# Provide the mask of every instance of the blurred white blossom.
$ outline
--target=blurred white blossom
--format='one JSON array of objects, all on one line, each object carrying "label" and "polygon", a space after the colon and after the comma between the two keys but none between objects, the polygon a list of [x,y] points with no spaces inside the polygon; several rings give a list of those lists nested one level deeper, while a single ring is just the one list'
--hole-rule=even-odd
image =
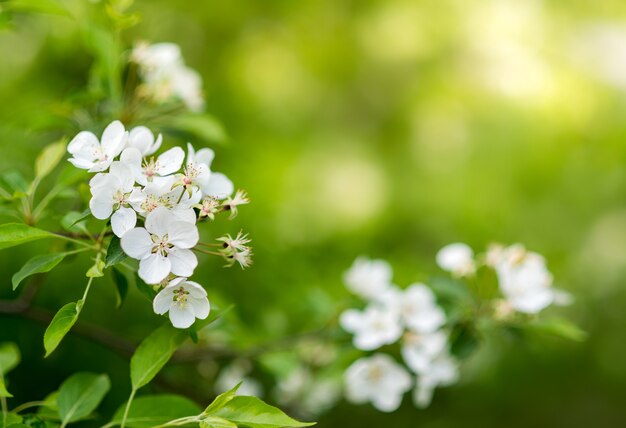
[{"label": "blurred white blossom", "polygon": [[407,371],[386,354],[376,354],[371,357],[362,358],[353,363],[347,370],[345,374],[346,390],[347,399],[352,402],[358,404],[370,402],[379,410],[385,412],[391,412],[397,409],[401,403],[403,395],[412,387],[412,379]]},{"label": "blurred white blossom", "polygon": [[435,331],[446,323],[445,314],[441,308],[437,305],[435,296],[431,290],[425,285],[420,283],[416,283],[403,290],[399,289],[398,287],[392,286],[380,296],[379,301],[393,312],[397,312],[404,326],[408,329],[416,332],[427,333]]},{"label": "blurred white blossom", "polygon": [[384,345],[394,343],[401,337],[402,331],[399,312],[391,308],[379,305],[372,304],[363,311],[359,311],[354,309],[350,309],[343,312],[340,318],[340,323],[343,329],[354,334],[353,342],[355,347],[362,350],[374,350]]},{"label": "blurred white blossom", "polygon": [[434,390],[439,386],[448,386],[458,381],[458,365],[455,360],[450,357],[450,355],[444,352],[432,361],[427,370],[420,374],[417,379],[417,383],[414,392],[413,397],[415,405],[421,408],[427,407],[431,402]]},{"label": "blurred white blossom", "polygon": [[467,245],[463,243],[454,243],[446,246],[439,250],[436,256],[436,262],[440,268],[451,273],[456,276],[461,277],[473,274],[475,270],[474,254],[472,249]]},{"label": "blurred white blossom", "polygon": [[392,278],[392,268],[386,261],[378,259],[376,260],[371,260],[365,257],[359,257],[354,262],[350,269],[345,273],[343,278],[346,286],[350,291],[359,296],[369,300],[378,298],[390,287]]}]

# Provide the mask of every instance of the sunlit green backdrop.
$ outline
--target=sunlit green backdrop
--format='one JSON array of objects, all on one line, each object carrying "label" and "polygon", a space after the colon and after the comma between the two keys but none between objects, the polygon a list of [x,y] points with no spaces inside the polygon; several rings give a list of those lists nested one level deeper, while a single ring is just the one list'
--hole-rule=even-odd
[{"label": "sunlit green backdrop", "polygon": [[[250,270],[223,269],[218,259],[205,261],[197,274],[215,304],[234,304],[238,330],[249,332],[236,348],[322,327],[348,299],[340,276],[358,254],[389,259],[401,286],[437,273],[433,255],[444,244],[463,240],[479,250],[491,242],[520,243],[546,256],[559,286],[576,294],[576,303],[564,311],[590,333],[587,341],[580,344],[537,338],[529,343],[495,339],[465,366],[461,384],[438,392],[430,409],[417,411],[406,396],[402,409],[389,415],[343,403],[318,419],[320,427],[617,427],[626,424],[626,169],[626,3],[619,1],[389,0],[141,1],[134,4],[143,21],[123,36],[129,45],[139,40],[178,42],[188,63],[203,75],[208,112],[221,120],[228,135],[226,143],[216,146],[215,168],[228,174],[252,199],[232,225],[221,219],[214,225],[215,234],[244,227],[252,236],[256,263]],[[78,23],[61,16],[15,14],[0,34],[0,172],[16,169],[29,175],[35,154],[61,134],[46,129],[50,119],[85,84],[91,59],[80,39]],[[110,373],[113,387],[103,406],[110,413],[129,394],[128,359],[76,335],[68,336],[53,356],[43,360],[43,323],[4,315],[0,319],[0,340],[16,340],[26,357],[10,378],[16,403],[41,398],[71,373],[82,370]],[[134,290],[121,310],[114,309],[115,298],[110,283],[97,281],[80,321],[107,327],[129,341],[138,341],[160,321],[144,298]],[[50,312],[81,295],[88,260],[79,259],[54,270],[35,303]],[[211,381],[198,376],[193,365],[173,365],[165,371],[168,387],[205,401],[213,395]],[[0,252],[1,297],[12,298],[9,278],[38,248],[34,244]],[[78,0],[64,2],[69,8],[91,14],[99,5]],[[223,322],[216,334],[236,327]],[[183,143],[171,136],[166,144]]]}]

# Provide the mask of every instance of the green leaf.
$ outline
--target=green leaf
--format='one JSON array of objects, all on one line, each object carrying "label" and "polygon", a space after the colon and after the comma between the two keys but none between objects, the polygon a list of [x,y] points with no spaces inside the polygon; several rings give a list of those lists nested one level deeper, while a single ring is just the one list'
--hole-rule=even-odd
[{"label": "green leaf", "polygon": [[6,398],[9,397],[13,397],[13,396],[11,393],[10,394],[6,388],[5,382],[3,377],[0,376],[0,397]]},{"label": "green leaf", "polygon": [[288,416],[278,408],[269,405],[256,397],[250,396],[237,396],[224,405],[225,406],[215,412],[214,416],[220,417],[230,421],[238,425],[243,425],[250,428],[269,428],[292,427],[301,427],[314,425],[314,423],[308,423],[300,422]]},{"label": "green leaf", "polygon": [[6,418],[6,424],[3,424],[3,419],[0,415],[0,428],[14,426],[21,423],[22,422],[22,418],[19,414],[11,412],[8,412]]},{"label": "green leaf", "polygon": [[2,5],[9,10],[20,12],[34,12],[70,16],[67,10],[57,2],[53,0],[10,0]]},{"label": "green leaf", "polygon": [[95,265],[91,266],[89,270],[87,271],[86,276],[90,278],[95,278],[104,276],[104,274],[105,262],[99,259],[97,259],[94,264]]},{"label": "green leaf", "polygon": [[587,338],[587,333],[567,319],[558,317],[554,317],[549,319],[535,321],[526,325],[527,330],[553,335],[564,339],[581,342]]},{"label": "green leaf", "polygon": [[49,394],[44,398],[43,403],[39,408],[36,414],[45,419],[52,420],[59,420],[58,407],[58,391],[54,391]]},{"label": "green leaf", "polygon": [[110,382],[108,376],[104,374],[99,375],[92,373],[83,372],[74,374],[70,377],[60,386],[57,401],[59,414],[63,425],[79,420],[91,414],[98,406],[110,388]]},{"label": "green leaf", "polygon": [[[188,416],[198,415],[201,411],[200,407],[192,401],[182,396],[167,394],[162,395],[149,395],[136,398],[131,405],[126,422],[126,427],[131,428],[149,428],[164,424],[171,420]],[[124,404],[118,408],[110,424],[120,425],[125,410],[126,404]]]},{"label": "green leaf", "polygon": [[157,293],[152,286],[145,283],[138,275],[139,274],[135,274],[135,283],[137,287],[138,290],[152,302],[157,294]]},{"label": "green leaf", "polygon": [[36,178],[40,180],[49,174],[59,163],[65,154],[66,152],[67,140],[64,138],[57,142],[49,145],[40,153],[35,162],[35,172]]},{"label": "green leaf", "polygon": [[44,347],[46,351],[45,357],[49,356],[56,348],[64,337],[69,331],[76,321],[80,312],[80,307],[82,307],[82,299],[77,302],[72,302],[65,305],[58,311],[47,328],[44,334]]},{"label": "green leaf", "polygon": [[68,253],[56,253],[54,254],[48,254],[36,256],[31,259],[17,272],[12,276],[12,285],[14,290],[18,287],[22,280],[34,274],[48,272],[58,265],[65,257]]},{"label": "green leaf", "polygon": [[237,425],[234,423],[222,418],[214,416],[210,416],[200,422],[199,425],[200,428],[237,428]]},{"label": "green leaf", "polygon": [[475,330],[471,325],[459,324],[453,330],[451,336],[451,345],[450,349],[452,354],[460,358],[466,358],[472,354],[477,349],[479,344],[480,344],[479,339]]},{"label": "green leaf", "polygon": [[178,347],[183,343],[187,336],[186,331],[173,328],[169,323],[158,328],[145,339],[138,347],[131,359],[130,370],[132,386],[136,390],[149,383],[167,362]]},{"label": "green leaf", "polygon": [[21,359],[20,351],[16,344],[11,342],[6,342],[1,344],[0,345],[0,376],[3,376],[18,365]]},{"label": "green leaf", "polygon": [[114,284],[116,288],[116,308],[120,308],[125,299],[127,295],[128,291],[128,280],[124,274],[124,273],[117,269],[118,268],[113,267],[112,272],[112,277]]},{"label": "green leaf", "polygon": [[20,223],[10,223],[6,224],[0,225],[0,249],[8,248],[14,246],[16,246],[31,241],[53,237],[54,235],[46,231],[28,226]]},{"label": "green leaf", "polygon": [[241,386],[242,382],[238,384],[230,390],[221,394],[217,396],[211,404],[205,409],[203,413],[208,415],[215,412],[223,407],[231,400],[236,396],[236,393],[240,386]]},{"label": "green leaf", "polygon": [[124,252],[121,247],[121,242],[120,238],[114,235],[111,240],[107,249],[105,261],[105,268],[112,266],[125,260],[127,256]]},{"label": "green leaf", "polygon": [[82,232],[85,225],[84,220],[92,214],[89,208],[81,213],[76,211],[70,211],[63,217],[61,221],[61,225],[67,230],[71,232]]},{"label": "green leaf", "polygon": [[183,134],[183,136],[202,140],[206,143],[225,142],[226,136],[223,127],[215,118],[207,114],[185,114],[177,117],[171,122],[171,126],[174,132]]}]

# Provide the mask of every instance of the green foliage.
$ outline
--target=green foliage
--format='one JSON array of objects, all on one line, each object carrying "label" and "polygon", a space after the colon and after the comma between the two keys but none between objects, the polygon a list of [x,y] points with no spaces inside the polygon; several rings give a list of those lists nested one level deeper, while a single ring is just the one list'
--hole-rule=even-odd
[{"label": "green foliage", "polygon": [[114,235],[111,240],[107,249],[105,261],[105,268],[110,267],[123,261],[128,258],[121,248],[120,241],[118,237]]},{"label": "green foliage", "polygon": [[121,307],[127,295],[128,291],[128,280],[125,274],[116,268],[114,267],[111,272],[112,272],[112,279],[114,283],[116,291],[116,307]]},{"label": "green foliage", "polygon": [[215,143],[221,143],[225,141],[226,137],[225,132],[221,124],[213,117],[207,114],[183,114],[173,119],[170,125],[173,132],[179,133],[185,138],[192,140],[201,141],[206,144]]},{"label": "green foliage", "polygon": [[12,223],[0,225],[0,249],[2,249],[20,245],[27,242],[53,237],[54,235],[46,231],[25,225],[26,224]]},{"label": "green foliage", "polygon": [[6,388],[5,379],[5,375],[19,364],[21,357],[19,350],[14,343],[2,343],[0,346],[0,397],[13,397]]},{"label": "green foliage", "polygon": [[[165,423],[172,420],[188,416],[193,416],[199,414],[201,410],[197,404],[190,400],[181,396],[169,394],[161,395],[148,395],[136,398],[133,402],[126,419],[126,426],[130,428],[151,428]],[[121,423],[126,406],[122,405],[116,412],[110,424],[117,425]]]},{"label": "green foliage", "polygon": [[66,153],[67,142],[66,138],[61,140],[46,147],[37,158],[35,162],[35,179],[40,180],[52,172],[59,163]]},{"label": "green foliage", "polygon": [[524,328],[528,331],[551,335],[565,339],[579,342],[584,341],[587,337],[587,333],[581,329],[569,320],[561,317],[552,317],[547,319],[537,320],[527,324]]},{"label": "green foliage", "polygon": [[108,376],[103,374],[101,375],[83,372],[74,374],[70,377],[60,386],[57,400],[58,412],[63,426],[82,419],[90,415],[98,406],[110,388],[110,382]]},{"label": "green foliage", "polygon": [[184,342],[187,337],[187,332],[173,328],[170,324],[164,324],[144,339],[135,352],[131,359],[131,381],[133,389],[136,390],[149,383],[168,361],[179,346]]},{"label": "green foliage", "polygon": [[207,407],[203,413],[208,415],[214,413],[223,407],[236,396],[237,391],[241,385],[241,381],[240,383],[230,390],[223,393],[217,396],[211,404]]},{"label": "green foliage", "polygon": [[57,347],[61,341],[75,323],[77,321],[83,301],[79,300],[78,302],[72,302],[65,305],[57,312],[44,333],[44,339],[45,357],[49,356]]},{"label": "green foliage", "polygon": [[264,428],[301,427],[314,425],[314,423],[308,423],[300,422],[288,416],[278,408],[269,405],[256,397],[248,396],[237,396],[227,402],[213,413],[209,416],[216,416],[222,418],[239,425],[251,428]]},{"label": "green foliage", "polygon": [[12,276],[12,282],[13,290],[15,290],[23,280],[29,276],[39,273],[48,272],[53,269],[66,257],[67,253],[55,253],[51,254],[48,254],[36,256],[31,259],[17,272]]}]

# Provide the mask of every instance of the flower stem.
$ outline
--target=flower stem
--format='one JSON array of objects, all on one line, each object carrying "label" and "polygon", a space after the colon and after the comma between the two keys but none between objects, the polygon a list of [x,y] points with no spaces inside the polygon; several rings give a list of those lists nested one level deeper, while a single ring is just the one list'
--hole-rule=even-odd
[{"label": "flower stem", "polygon": [[194,248],[191,250],[193,250],[200,253],[210,255],[214,255],[222,257],[224,256],[222,253],[213,251],[208,251],[198,248]]},{"label": "flower stem", "polygon": [[18,413],[24,410],[32,407],[43,406],[47,403],[43,401],[30,401],[32,402],[27,402],[20,405],[16,407],[11,411],[14,413]]},{"label": "flower stem", "polygon": [[199,245],[207,247],[223,247],[223,244],[212,244],[208,243],[198,242],[198,246]]},{"label": "flower stem", "polygon": [[122,420],[120,426],[120,428],[124,428],[127,420],[129,411],[136,392],[136,388],[132,388],[129,398],[126,405]]}]

